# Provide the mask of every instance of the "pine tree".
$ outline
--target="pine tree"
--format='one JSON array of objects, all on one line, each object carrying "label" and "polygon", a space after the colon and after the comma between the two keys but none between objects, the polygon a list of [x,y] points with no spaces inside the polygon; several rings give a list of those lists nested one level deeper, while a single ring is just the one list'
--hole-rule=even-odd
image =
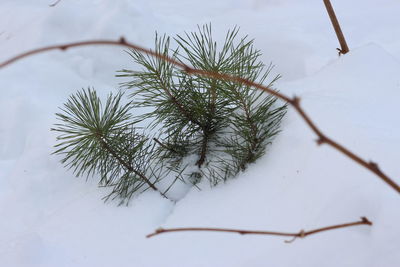
[{"label": "pine tree", "polygon": [[[123,93],[109,94],[104,105],[93,89],[82,90],[71,96],[56,116],[60,121],[53,130],[60,133],[55,153],[63,156],[62,163],[73,170],[77,176],[90,176],[95,175],[100,177],[99,185],[111,187],[112,191],[106,198],[118,198],[124,204],[137,192],[142,192],[148,189],[156,190],[164,197],[177,180],[195,185],[204,178],[208,179],[213,186],[236,175],[262,156],[275,135],[279,132],[279,125],[286,110],[286,105],[278,105],[277,99],[253,88],[234,82],[195,75],[190,75],[169,62],[131,50],[129,54],[137,64],[142,67],[142,71],[122,70],[119,76],[130,78],[123,86],[130,94],[130,102],[122,104]],[[238,28],[228,32],[220,50],[212,37],[210,24],[194,32],[173,38],[155,35],[155,51],[198,69],[239,76],[246,79],[260,83],[265,83],[272,68],[259,61],[260,51],[253,48],[253,40],[249,40],[245,37],[236,42]],[[159,181],[168,176],[171,180],[168,187],[161,189]],[[134,118],[132,109],[144,109],[152,110]],[[148,129],[141,129],[135,125],[141,121],[150,121]],[[279,76],[272,78],[268,86],[272,87]],[[174,49],[171,45],[171,39],[176,44]],[[152,135],[144,133],[152,130]]]},{"label": "pine tree", "polygon": [[[267,146],[278,132],[278,127],[286,109],[286,105],[276,106],[276,99],[250,87],[233,82],[188,74],[162,59],[147,56],[132,49],[129,53],[133,60],[142,67],[142,71],[122,70],[121,77],[128,77],[132,80],[123,84],[127,88],[132,90],[131,97],[136,108],[150,107],[154,110],[143,115],[142,119],[152,119],[152,125],[161,128],[163,133],[163,140],[159,140],[158,154],[165,160],[170,160],[179,170],[184,159],[192,155],[197,155],[194,163],[199,169],[188,174],[195,184],[202,176],[208,178],[212,185],[235,175],[264,154]],[[241,39],[236,45],[235,40],[238,34],[237,28],[227,33],[224,43],[219,51],[212,38],[211,25],[206,25],[197,32],[175,37],[177,48],[170,49],[171,38],[164,36],[160,37],[156,35],[155,51],[198,69],[234,75],[261,83],[265,82],[272,67],[266,67],[259,59],[261,52],[253,48],[253,40]],[[280,76],[276,76],[269,84],[270,88]]]}]

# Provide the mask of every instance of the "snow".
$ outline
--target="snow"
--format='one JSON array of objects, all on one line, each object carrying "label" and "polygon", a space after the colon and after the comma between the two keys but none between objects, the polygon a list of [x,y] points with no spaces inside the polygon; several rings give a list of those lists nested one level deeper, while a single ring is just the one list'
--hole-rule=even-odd
[{"label": "snow", "polygon": [[[88,47],[61,52],[55,51],[25,59],[0,70],[0,227],[0,266],[344,266],[397,266],[400,259],[398,194],[372,174],[329,147],[315,145],[315,136],[295,112],[290,108],[282,127],[282,131],[264,157],[237,178],[215,188],[194,189],[176,204],[172,203],[149,191],[133,199],[128,207],[118,207],[116,202],[103,203],[102,198],[107,191],[96,187],[96,179],[77,179],[59,163],[59,158],[51,154],[56,136],[49,130],[55,122],[54,113],[70,94],[83,87],[92,86],[102,94],[115,90],[121,80],[114,77],[116,69],[132,68],[132,64],[121,48],[101,47]],[[123,35],[127,40],[152,48],[154,32],[174,34],[195,30],[197,24],[212,22],[214,35],[221,40],[227,30],[237,24],[243,33],[254,39],[256,47],[262,50],[264,63],[272,61],[284,78],[276,85],[282,93],[299,96],[305,109],[325,133],[368,160],[376,160],[386,173],[399,183],[400,122],[398,101],[400,94],[400,32],[399,1],[332,0],[352,52],[338,59],[335,49],[338,45],[322,2],[306,0],[291,1],[285,0],[159,1],[108,1],[104,0],[62,1],[53,8],[48,0],[2,0],[0,4],[0,61],[25,50],[51,44],[95,38],[117,38]],[[365,215],[375,224],[371,227],[361,226],[326,232],[287,244],[280,237],[188,232],[162,235],[149,239],[144,237],[159,227],[209,226],[292,232],[356,220]]]}]

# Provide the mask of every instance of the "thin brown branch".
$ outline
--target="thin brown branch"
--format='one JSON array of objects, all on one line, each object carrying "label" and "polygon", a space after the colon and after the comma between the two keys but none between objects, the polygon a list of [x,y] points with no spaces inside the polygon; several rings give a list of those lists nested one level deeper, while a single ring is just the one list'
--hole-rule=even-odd
[{"label": "thin brown branch", "polygon": [[330,1],[331,0],[325,0],[323,1],[324,3],[326,8],[332,24],[339,42],[341,47],[341,49],[337,48],[338,52],[339,50],[339,55],[348,53],[349,51],[344,35],[342,31],[339,23],[334,10]]},{"label": "thin brown branch", "polygon": [[125,38],[121,37],[118,41],[108,40],[92,40],[79,42],[75,42],[66,44],[48,46],[37,49],[34,49],[18,55],[5,61],[0,64],[0,69],[21,59],[37,54],[53,50],[66,50],[70,48],[77,47],[86,46],[103,45],[116,46],[120,46],[130,48],[144,53],[152,56],[160,58],[177,66],[185,70],[188,67],[184,64],[176,61],[170,58],[149,49],[144,48],[134,44],[126,42]]},{"label": "thin brown branch", "polygon": [[307,231],[302,230],[296,233],[281,232],[269,231],[262,231],[244,230],[238,229],[216,228],[201,228],[197,227],[183,228],[172,228],[166,229],[160,228],[145,237],[150,238],[155,236],[166,233],[176,232],[197,231],[216,232],[220,232],[235,233],[243,235],[249,234],[262,235],[269,235],[289,237],[293,237],[293,239],[289,241],[284,241],[288,243],[293,242],[297,238],[304,238],[311,235],[327,231],[355,226],[363,225],[367,225],[371,226],[372,222],[365,217],[361,217],[361,220],[353,222],[335,225],[319,228]]},{"label": "thin brown branch", "polygon": [[377,164],[373,162],[364,160],[360,157],[335,141],[324,135],[300,106],[300,99],[296,97],[291,98],[270,88],[243,78],[227,74],[220,73],[202,70],[192,68],[180,62],[174,60],[168,57],[150,50],[125,41],[125,40],[122,36],[119,41],[103,40],[98,40],[77,42],[59,45],[49,46],[28,51],[11,58],[5,61],[0,64],[0,69],[17,61],[26,57],[52,50],[65,50],[74,47],[98,45],[110,45],[127,47],[167,61],[184,70],[189,74],[194,74],[212,78],[233,81],[249,86],[255,87],[284,101],[292,105],[304,120],[309,127],[314,131],[318,138],[317,143],[329,145],[346,156],[376,175],[398,193],[400,194],[400,186],[385,174],[381,170]]}]

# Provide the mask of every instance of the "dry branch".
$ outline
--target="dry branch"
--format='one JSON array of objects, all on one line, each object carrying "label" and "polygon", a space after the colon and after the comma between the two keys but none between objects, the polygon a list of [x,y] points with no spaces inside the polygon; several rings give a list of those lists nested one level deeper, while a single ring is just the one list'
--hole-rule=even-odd
[{"label": "dry branch", "polygon": [[165,233],[191,231],[221,232],[234,233],[243,235],[248,234],[265,235],[269,235],[289,237],[293,237],[293,239],[289,241],[284,241],[288,243],[293,242],[297,238],[304,238],[311,235],[327,231],[355,226],[362,225],[367,225],[371,226],[372,222],[365,217],[361,217],[360,221],[353,222],[335,225],[319,228],[307,231],[302,230],[297,233],[276,232],[272,231],[264,231],[242,230],[237,229],[215,228],[172,228],[168,229],[158,228],[155,232],[150,234],[146,236],[148,238]]},{"label": "dry branch", "polygon": [[400,194],[400,187],[397,183],[384,173],[382,172],[377,163],[371,161],[367,161],[362,158],[332,139],[328,137],[320,130],[306,113],[300,105],[300,98],[296,97],[291,98],[270,88],[243,78],[231,75],[192,68],[192,67],[150,50],[128,42],[122,37],[118,41],[108,40],[94,40],[70,43],[59,45],[48,46],[28,51],[11,58],[5,61],[0,64],[0,69],[5,67],[23,58],[48,51],[53,50],[66,50],[73,47],[100,45],[107,45],[127,47],[164,60],[169,62],[182,69],[188,73],[212,78],[233,81],[257,88],[278,98],[290,104],[299,114],[317,136],[317,144],[319,145],[326,144],[332,147],[368,170],[377,176],[394,190]]},{"label": "dry branch", "polygon": [[323,1],[324,3],[326,8],[332,24],[341,47],[340,50],[338,47],[337,50],[339,51],[339,55],[348,53],[349,51],[344,35],[341,29],[340,25],[336,16],[330,0],[325,0]]}]

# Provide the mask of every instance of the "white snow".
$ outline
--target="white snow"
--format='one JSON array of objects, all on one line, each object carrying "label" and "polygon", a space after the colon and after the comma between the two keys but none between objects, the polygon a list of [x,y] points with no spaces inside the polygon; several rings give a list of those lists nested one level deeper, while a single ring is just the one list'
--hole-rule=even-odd
[{"label": "white snow", "polygon": [[[236,179],[215,188],[194,189],[175,205],[150,191],[133,199],[128,207],[118,207],[116,202],[102,203],[107,190],[98,188],[96,179],[85,180],[76,178],[59,163],[59,158],[51,154],[56,136],[49,130],[55,122],[54,114],[70,94],[83,87],[94,86],[102,95],[118,88],[119,79],[114,77],[116,70],[134,67],[120,47],[88,47],[60,52],[56,51],[27,58],[0,70],[0,266],[289,266],[398,266],[400,261],[400,218],[398,194],[372,174],[329,147],[315,145],[315,136],[291,108],[283,122],[282,131],[265,156]],[[0,62],[28,49],[52,44],[89,39],[125,37],[130,41],[146,47],[153,47],[154,32],[174,34],[195,30],[197,25],[211,22],[216,40],[222,40],[226,31],[236,25],[241,26],[241,33],[255,39],[255,46],[262,50],[264,63],[272,61],[284,78],[276,85],[284,94],[300,96],[305,109],[325,133],[368,160],[375,160],[389,176],[399,183],[400,120],[398,103],[400,95],[400,3],[395,0],[332,0],[351,50],[349,54],[338,58],[335,49],[338,45],[322,1],[300,0],[273,0],[133,1],[127,0],[113,1],[99,0],[71,1],[63,0],[54,7],[49,7],[51,0],[2,0],[0,4]],[[149,239],[144,237],[159,227],[224,227],[291,232],[358,220],[362,216],[366,216],[375,224],[371,227],[361,226],[326,232],[287,244],[280,237],[188,232],[162,235]]]}]

